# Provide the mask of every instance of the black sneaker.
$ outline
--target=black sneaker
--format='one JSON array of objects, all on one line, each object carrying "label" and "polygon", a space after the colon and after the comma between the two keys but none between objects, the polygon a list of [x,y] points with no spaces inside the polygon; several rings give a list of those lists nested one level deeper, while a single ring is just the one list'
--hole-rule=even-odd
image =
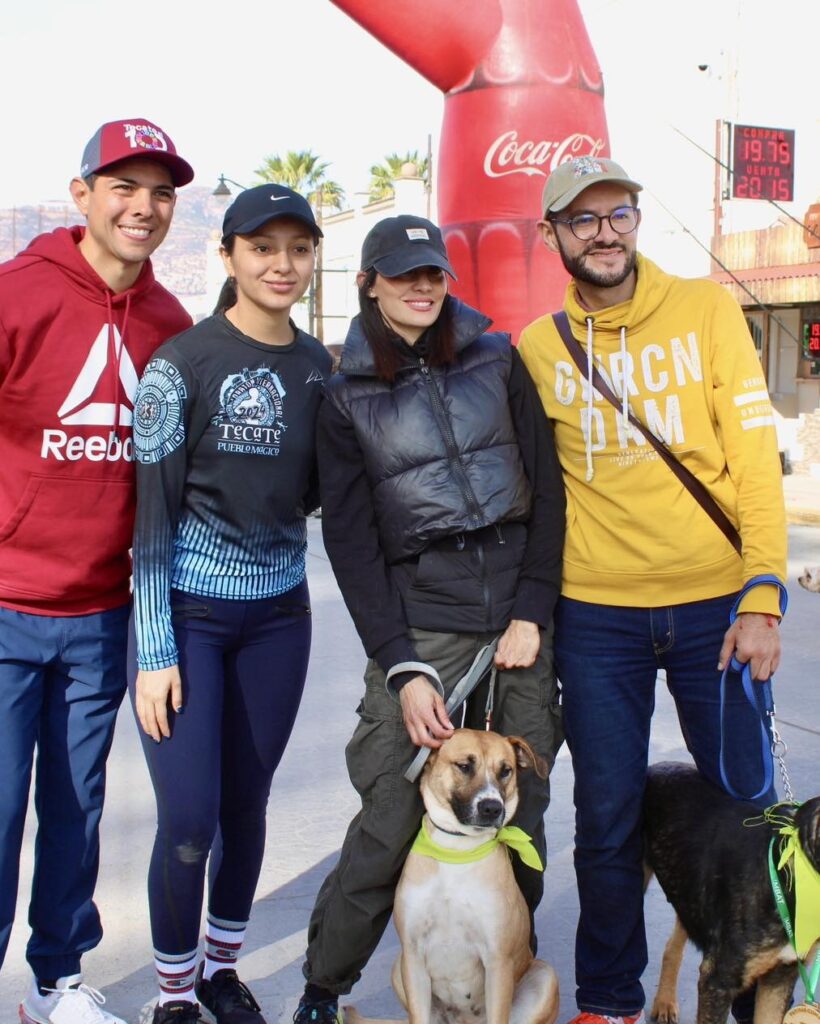
[{"label": "black sneaker", "polygon": [[154,1010],[152,1024],[199,1024],[202,1020],[199,1014],[199,1005],[188,1001],[173,1001],[162,1005],[157,1005]]},{"label": "black sneaker", "polygon": [[309,1001],[303,994],[293,1018],[294,1024],[343,1024],[343,1016],[338,1007],[337,999],[315,1002]]},{"label": "black sneaker", "polygon": [[218,1024],[266,1024],[259,1005],[245,984],[240,981],[235,970],[229,968],[218,970],[210,980],[203,977],[203,963],[199,967],[195,984],[195,992],[202,1005],[212,1016]]}]

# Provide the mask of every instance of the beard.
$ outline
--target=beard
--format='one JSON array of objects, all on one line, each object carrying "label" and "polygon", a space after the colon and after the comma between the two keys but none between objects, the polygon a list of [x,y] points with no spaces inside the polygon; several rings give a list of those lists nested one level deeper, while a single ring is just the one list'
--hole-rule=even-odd
[{"label": "beard", "polygon": [[[556,233],[556,240],[560,257],[567,272],[577,281],[589,284],[595,287],[602,288],[616,287],[624,282],[635,270],[637,263],[637,253],[635,249],[630,252],[622,245],[599,246],[594,244],[590,246],[577,256],[573,257],[566,252]],[[604,248],[608,250],[618,248],[625,253],[624,266],[620,271],[616,270],[608,271],[604,270],[598,271],[587,266],[586,257],[591,253]]]}]

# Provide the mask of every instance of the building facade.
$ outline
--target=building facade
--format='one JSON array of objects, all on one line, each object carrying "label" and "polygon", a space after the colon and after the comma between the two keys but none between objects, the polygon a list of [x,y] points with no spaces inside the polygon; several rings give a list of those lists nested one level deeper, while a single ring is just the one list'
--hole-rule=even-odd
[{"label": "building facade", "polygon": [[820,202],[809,208],[803,226],[783,217],[774,225],[763,230],[739,232],[712,238],[712,252],[716,261],[711,277],[729,290],[742,306],[764,370],[776,414],[780,445],[789,463],[799,469],[820,463],[820,445],[817,440],[820,421],[820,206]]}]

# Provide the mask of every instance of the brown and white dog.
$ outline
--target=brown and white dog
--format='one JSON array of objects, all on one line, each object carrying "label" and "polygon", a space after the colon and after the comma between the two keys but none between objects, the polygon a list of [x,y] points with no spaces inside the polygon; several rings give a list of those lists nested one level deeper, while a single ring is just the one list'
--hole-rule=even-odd
[{"label": "brown and white dog", "polygon": [[[530,948],[530,925],[527,907],[513,874],[510,852],[500,843],[481,859],[466,863],[448,863],[414,851],[408,855],[396,894],[394,916],[402,950],[391,971],[394,990],[409,1014],[410,1024],[554,1024],[558,1010],[558,981],[551,966],[533,957]],[[533,770],[545,778],[546,766],[523,739],[459,728],[427,761],[419,784],[425,807],[423,826],[432,842],[451,851],[469,851],[489,842],[512,817],[518,804],[517,771]],[[352,1007],[344,1008],[347,1024],[360,1024],[363,1020]]]},{"label": "brown and white dog", "polygon": [[804,567],[803,574],[798,577],[798,583],[803,587],[811,592],[820,593],[820,567]]}]

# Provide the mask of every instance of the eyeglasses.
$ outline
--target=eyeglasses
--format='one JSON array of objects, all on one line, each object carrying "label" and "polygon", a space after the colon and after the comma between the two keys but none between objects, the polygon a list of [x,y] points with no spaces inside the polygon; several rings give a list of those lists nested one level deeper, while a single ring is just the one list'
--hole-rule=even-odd
[{"label": "eyeglasses", "polygon": [[602,216],[589,212],[582,212],[568,219],[549,216],[549,221],[568,225],[574,236],[580,240],[587,241],[596,238],[601,230],[603,222],[607,221],[614,232],[619,235],[625,235],[635,230],[639,222],[640,212],[638,208],[631,206],[625,206],[614,209],[609,215]]}]

